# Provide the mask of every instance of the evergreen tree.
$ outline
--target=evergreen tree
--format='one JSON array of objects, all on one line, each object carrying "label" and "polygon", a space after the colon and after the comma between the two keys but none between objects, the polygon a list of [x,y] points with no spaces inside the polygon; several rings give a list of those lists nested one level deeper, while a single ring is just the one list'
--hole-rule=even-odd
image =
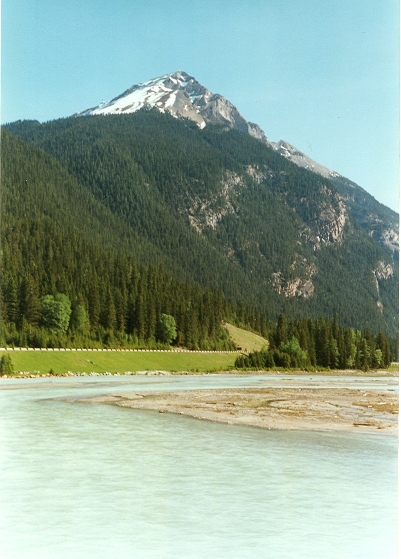
[{"label": "evergreen tree", "polygon": [[388,339],[386,337],[383,332],[379,332],[376,337],[376,341],[377,347],[381,352],[381,358],[382,366],[387,367],[391,364],[391,355],[389,343]]},{"label": "evergreen tree", "polygon": [[0,376],[6,375],[10,375],[14,373],[14,369],[11,358],[8,352],[1,357],[0,362]]},{"label": "evergreen tree", "polygon": [[281,344],[286,343],[288,339],[287,330],[287,320],[285,315],[281,313],[278,318],[275,341],[276,347],[280,347]]},{"label": "evergreen tree", "polygon": [[113,331],[116,328],[117,322],[116,312],[114,300],[111,290],[110,286],[109,286],[105,297],[103,309],[100,321],[102,326],[107,330]]},{"label": "evergreen tree", "polygon": [[21,326],[21,320],[25,319],[27,323],[33,326],[37,326],[39,322],[41,314],[41,306],[39,298],[37,285],[31,276],[29,276],[24,278],[21,285],[20,306],[20,310],[19,317]]},{"label": "evergreen tree", "polygon": [[89,320],[84,306],[80,305],[76,305],[71,314],[70,323],[70,328],[74,331],[81,333],[87,333],[89,330]]}]

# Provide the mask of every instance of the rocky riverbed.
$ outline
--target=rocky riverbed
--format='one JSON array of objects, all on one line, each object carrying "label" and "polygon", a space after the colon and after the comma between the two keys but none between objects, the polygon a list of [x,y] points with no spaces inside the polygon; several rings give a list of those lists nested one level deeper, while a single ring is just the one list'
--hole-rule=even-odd
[{"label": "rocky riverbed", "polygon": [[96,404],[109,404],[136,409],[151,410],[161,413],[173,413],[200,419],[236,425],[243,425],[267,429],[359,431],[382,433],[396,433],[398,428],[398,393],[394,390],[370,390],[326,387],[319,388],[257,388],[188,390],[176,392],[121,392],[77,400],[81,402]]}]

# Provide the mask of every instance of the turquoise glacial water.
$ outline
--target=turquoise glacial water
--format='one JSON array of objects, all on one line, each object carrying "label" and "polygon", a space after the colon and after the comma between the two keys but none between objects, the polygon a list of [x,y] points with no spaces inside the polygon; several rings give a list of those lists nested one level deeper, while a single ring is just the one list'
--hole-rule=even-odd
[{"label": "turquoise glacial water", "polygon": [[397,437],[348,433],[283,432],[211,423],[174,415],[58,400],[66,396],[75,397],[123,389],[182,389],[219,386],[259,386],[271,382],[264,377],[212,377],[91,379],[53,379],[49,384],[42,381],[18,381],[18,390],[0,390],[0,556],[5,559],[189,559],[246,559],[250,557],[282,559],[394,559],[397,555]]}]

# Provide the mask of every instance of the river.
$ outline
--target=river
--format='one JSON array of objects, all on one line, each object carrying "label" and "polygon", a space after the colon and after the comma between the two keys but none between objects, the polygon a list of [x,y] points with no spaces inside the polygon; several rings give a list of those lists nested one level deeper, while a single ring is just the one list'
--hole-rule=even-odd
[{"label": "river", "polygon": [[[247,386],[261,386],[314,383],[313,378],[254,375],[209,375],[205,376],[67,378],[20,380],[0,379],[0,484],[0,550],[3,559],[207,559],[246,559],[250,557],[281,559],[394,559],[397,555],[397,436],[375,435],[349,433],[272,431],[206,422],[181,416],[74,402],[76,398],[120,390],[168,390]],[[327,382],[362,386],[366,389],[394,389],[394,380],[334,378]]]}]

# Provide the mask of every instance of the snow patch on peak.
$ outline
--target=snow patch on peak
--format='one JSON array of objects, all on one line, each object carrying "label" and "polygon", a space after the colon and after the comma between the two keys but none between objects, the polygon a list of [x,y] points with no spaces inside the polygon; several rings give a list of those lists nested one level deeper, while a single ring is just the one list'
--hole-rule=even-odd
[{"label": "snow patch on peak", "polygon": [[[192,85],[197,84],[199,89],[206,89],[199,85],[194,78],[182,71],[177,71],[147,81],[133,86],[120,95],[110,101],[77,113],[73,116],[97,115],[118,114],[126,114],[133,113],[145,107],[155,107],[164,112],[167,107],[172,115],[177,116],[174,107],[178,91],[186,91],[189,87],[188,98],[192,104],[191,98],[194,94]],[[202,91],[198,96],[202,96]]]}]

